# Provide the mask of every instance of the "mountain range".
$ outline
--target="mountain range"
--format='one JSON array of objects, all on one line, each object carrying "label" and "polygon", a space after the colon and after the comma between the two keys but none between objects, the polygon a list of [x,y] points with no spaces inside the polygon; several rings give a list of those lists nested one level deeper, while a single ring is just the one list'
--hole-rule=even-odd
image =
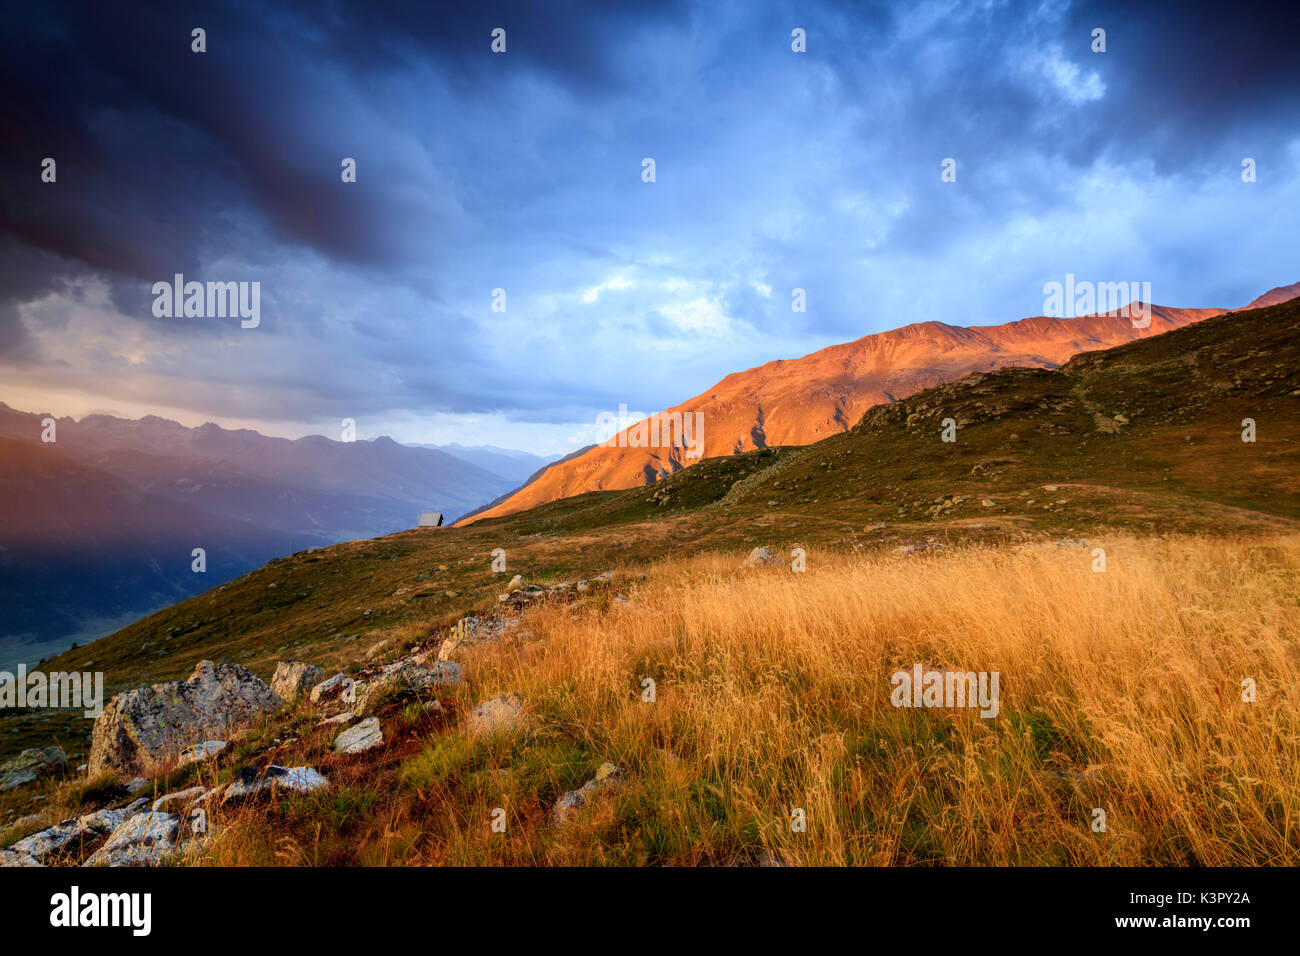
[{"label": "mountain range", "polygon": [[[347,443],[314,435],[296,440],[268,437],[247,429],[229,430],[212,423],[193,428],[153,415],[134,421],[101,414],[55,419],[54,442],[42,441],[44,415],[18,411],[0,402],[0,493],[7,505],[0,517],[0,665],[76,640],[97,637],[139,615],[205,590],[288,552],[413,528],[422,511],[442,511],[451,519],[512,487],[538,466],[537,456],[485,449],[464,449],[465,458],[441,449],[405,446],[387,438]],[[206,571],[192,571],[194,548],[203,548]],[[501,474],[465,459],[508,465]]]},{"label": "mountain range", "polygon": [[[691,413],[700,415],[704,459],[774,446],[805,445],[848,430],[871,407],[891,402],[971,373],[1013,366],[1056,369],[1074,355],[1153,336],[1234,310],[1222,308],[1174,308],[1152,305],[1149,326],[1137,328],[1125,310],[1073,318],[1033,317],[994,326],[962,327],[935,321],[912,324],[823,349],[798,359],[776,361],[725,377],[710,389],[670,409],[662,416]],[[627,489],[651,483],[695,463],[682,444],[638,448],[631,425],[603,444],[590,446],[552,464],[520,488],[462,519],[462,524],[513,513],[550,501],[598,490]],[[1259,308],[1300,296],[1300,283],[1270,290],[1243,308]]]},{"label": "mountain range", "polygon": [[[153,415],[134,422],[108,415],[56,419],[56,441],[42,442],[44,415],[17,411],[0,402],[0,493],[8,505],[0,515],[0,667],[100,636],[140,616],[221,584],[290,552],[414,528],[422,511],[438,511],[465,524],[592,492],[645,487],[695,464],[684,448],[588,447],[550,464],[536,455],[488,446],[406,446],[387,438],[347,443],[314,436],[291,440],[207,424],[194,429]],[[938,322],[920,323],[730,375],[711,389],[669,410],[703,414],[702,459],[725,459],[768,448],[807,445],[846,432],[870,410],[967,375],[1008,367],[1057,369],[1075,355],[1155,336],[1231,310],[1152,307],[1150,327],[1136,329],[1127,315],[1103,314],[1070,319],[1035,317],[1001,325],[965,328]],[[1282,303],[1300,294],[1300,284],[1272,289],[1246,308]],[[195,548],[203,548],[206,571],[194,571]]]}]

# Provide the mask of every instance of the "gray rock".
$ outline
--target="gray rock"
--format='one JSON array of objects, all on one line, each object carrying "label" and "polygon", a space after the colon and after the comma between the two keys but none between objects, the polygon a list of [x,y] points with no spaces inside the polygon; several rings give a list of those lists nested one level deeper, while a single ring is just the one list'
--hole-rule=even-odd
[{"label": "gray rock", "polygon": [[114,832],[128,817],[126,809],[112,810],[104,809],[72,819],[67,820],[18,841],[11,846],[13,850],[43,862],[50,856],[68,849],[80,842],[97,839]]},{"label": "gray rock", "polygon": [[[241,770],[231,784],[225,788],[222,797],[223,803],[245,799],[264,793],[285,790],[302,793],[309,793],[329,786],[328,780],[314,769],[307,767],[285,768],[274,764],[264,768],[248,767]],[[202,799],[208,799],[206,794]]]},{"label": "gray rock", "polygon": [[109,865],[113,866],[149,865],[159,863],[178,853],[181,816],[158,812],[150,812],[137,815],[126,821],[114,831],[105,844],[86,861],[87,866]]},{"label": "gray rock", "polygon": [[383,745],[384,740],[378,717],[371,717],[342,732],[334,741],[334,750],[339,753],[352,754],[362,753]]},{"label": "gray rock", "polygon": [[204,762],[212,759],[227,747],[227,742],[220,740],[210,740],[186,748],[179,753],[178,766],[183,767],[193,763]]},{"label": "gray rock", "polygon": [[42,860],[63,850],[83,837],[90,836],[93,832],[78,819],[72,819],[30,835],[12,844],[12,850],[38,860]]},{"label": "gray rock", "polygon": [[128,781],[125,785],[128,792],[133,795],[141,792],[151,786],[151,782],[146,778],[137,776]]},{"label": "gray rock", "polygon": [[32,748],[24,750],[17,756],[0,765],[0,790],[9,790],[34,781],[39,777],[54,773],[65,768],[68,762],[66,754],[57,746],[47,748]]},{"label": "gray rock", "polygon": [[479,703],[474,707],[466,717],[466,729],[472,735],[483,735],[511,729],[519,724],[523,717],[523,697],[516,693],[504,693]]},{"label": "gray rock", "polygon": [[310,699],[312,703],[318,703],[332,696],[336,693],[342,693],[347,678],[345,674],[340,673],[315,685],[310,692]]},{"label": "gray rock", "polygon": [[553,812],[553,819],[556,825],[563,825],[576,813],[588,806],[603,793],[621,782],[625,773],[612,763],[606,762],[598,770],[595,777],[576,790],[567,792],[557,800]]},{"label": "gray rock", "polygon": [[102,809],[83,815],[78,818],[81,823],[98,832],[110,833],[128,819],[147,808],[148,800],[141,799],[124,808],[114,809]]},{"label": "gray rock", "polygon": [[776,558],[766,547],[756,547],[750,553],[743,563],[742,567],[768,566],[776,563]]},{"label": "gray rock", "polygon": [[187,680],[138,688],[113,697],[95,723],[89,765],[91,775],[110,770],[128,773],[148,772],[161,768],[184,747],[216,734],[222,734],[282,705],[278,696],[262,681],[240,666],[201,661]]},{"label": "gray rock", "polygon": [[440,688],[454,686],[462,682],[463,676],[460,665],[454,662],[438,662],[429,666],[422,666],[409,661],[402,661],[388,666],[378,675],[357,685],[355,702],[351,708],[357,716],[371,716],[387,702],[421,694]]},{"label": "gray rock", "polygon": [[170,804],[182,808],[187,807],[208,792],[206,787],[198,786],[167,794],[154,801],[151,809],[155,812],[165,810]]},{"label": "gray rock", "polygon": [[19,853],[9,849],[0,849],[0,868],[40,867],[42,864],[26,854]]},{"label": "gray rock", "polygon": [[319,722],[318,726],[322,726],[347,723],[355,719],[353,713],[349,711],[345,711],[341,713],[324,719]]},{"label": "gray rock", "polygon": [[324,671],[320,668],[302,661],[278,662],[270,687],[287,704],[295,703],[319,684],[324,676]]},{"label": "gray rock", "polygon": [[[500,621],[494,622],[482,621],[473,615],[462,619],[449,632],[438,648],[435,660],[442,662],[451,660],[453,655],[467,648],[478,645],[497,642],[505,631],[513,627],[514,621]],[[425,664],[430,654],[415,657],[416,663]]]}]

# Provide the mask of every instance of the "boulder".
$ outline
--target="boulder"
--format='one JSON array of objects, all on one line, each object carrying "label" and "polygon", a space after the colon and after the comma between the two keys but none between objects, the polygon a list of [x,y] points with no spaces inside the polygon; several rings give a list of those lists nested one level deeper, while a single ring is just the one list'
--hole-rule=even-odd
[{"label": "boulder", "polygon": [[466,717],[466,729],[472,735],[484,735],[511,729],[521,721],[523,716],[523,697],[516,693],[503,693],[480,703],[474,707]]},{"label": "boulder", "polygon": [[157,771],[184,748],[213,734],[226,732],[282,705],[278,696],[266,684],[241,666],[201,661],[187,680],[138,688],[115,696],[95,721],[88,772],[93,775],[106,771],[134,773]]},{"label": "boulder", "polygon": [[775,556],[765,547],[756,547],[750,553],[743,563],[742,567],[769,566],[775,564],[776,560]]},{"label": "boulder", "polygon": [[324,676],[324,671],[320,668],[302,661],[278,662],[270,687],[287,704],[295,703],[319,684]]},{"label": "boulder", "polygon": [[58,771],[66,767],[68,762],[66,754],[58,747],[24,749],[19,755],[0,765],[0,790],[9,790],[34,781],[38,778]]},{"label": "boulder", "polygon": [[114,830],[107,842],[86,861],[87,866],[109,865],[114,866],[147,865],[159,863],[178,853],[181,816],[160,812],[146,812],[127,820]]},{"label": "boulder", "polygon": [[383,745],[384,740],[379,719],[375,717],[371,717],[340,733],[334,742],[334,750],[339,753],[352,754],[361,753]]}]

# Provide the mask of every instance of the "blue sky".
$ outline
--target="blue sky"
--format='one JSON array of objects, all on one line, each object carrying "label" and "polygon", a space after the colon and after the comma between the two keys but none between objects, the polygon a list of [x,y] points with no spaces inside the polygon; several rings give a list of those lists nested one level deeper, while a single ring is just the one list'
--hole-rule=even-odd
[{"label": "blue sky", "polygon": [[[1231,307],[1300,277],[1296,223],[1300,200],[1300,71],[1293,53],[1294,13],[1245,6],[1030,3],[380,3],[359,5],[208,4],[189,8],[60,4],[4,12],[2,76],[9,95],[0,183],[0,400],[28,410],[80,414],[93,410],[337,437],[341,418],[356,419],[359,437],[507,446],[556,455],[592,441],[600,411],[656,411],[698,393],[731,372],[921,320],[988,325],[1042,312],[1044,283],[1065,278],[1150,282],[1158,304]],[[188,279],[261,282],[262,324],[153,316],[151,286],[180,272]],[[207,53],[191,52],[191,28],[206,29]],[[39,181],[45,156],[57,159],[57,182]],[[357,160],[357,182],[341,182],[342,158]],[[506,53],[490,51],[493,28],[506,29]],[[807,53],[791,51],[792,29],[807,31]],[[806,289],[807,312],[790,310],[794,287]],[[957,182],[941,182],[941,162],[956,159]],[[1241,181],[1244,157],[1256,160],[1257,182]],[[643,158],[656,160],[656,182],[642,182]],[[1091,51],[1096,27],[1106,30],[1106,53]],[[506,290],[506,312],[491,311],[496,288]]]}]

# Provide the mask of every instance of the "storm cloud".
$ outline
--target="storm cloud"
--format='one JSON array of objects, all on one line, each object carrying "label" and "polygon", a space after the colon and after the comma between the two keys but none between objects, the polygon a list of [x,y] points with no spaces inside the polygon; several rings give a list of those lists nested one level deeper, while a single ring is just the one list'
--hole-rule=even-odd
[{"label": "storm cloud", "polygon": [[[4,8],[0,63],[6,93],[0,182],[0,401],[25,395],[58,412],[118,405],[299,435],[351,416],[364,433],[415,441],[480,441],[559,453],[587,442],[600,409],[664,409],[732,372],[911,322],[998,323],[1041,311],[1043,283],[1065,275],[1149,282],[1162,305],[1235,306],[1300,276],[1294,249],[1300,185],[1300,68],[1291,49],[1296,14],[1279,8],[1198,4],[697,2],[386,3],[47,4]],[[180,273],[192,280],[261,282],[263,320],[256,330],[218,319],[155,317],[151,287]],[[790,310],[793,288],[806,289],[807,312]],[[793,29],[806,30],[807,53],[791,51]],[[193,28],[206,30],[206,53],[191,51]],[[491,52],[493,29],[506,30],[506,53]],[[356,183],[341,181],[343,159],[356,160]],[[57,161],[57,181],[41,181],[44,158]],[[940,181],[943,160],[955,161],[956,183]],[[1257,182],[1241,181],[1244,158],[1255,161]],[[656,182],[641,181],[645,157],[656,161]],[[505,290],[506,311],[492,311],[494,289]],[[1106,52],[1093,52],[1094,30],[1105,30]]]}]

